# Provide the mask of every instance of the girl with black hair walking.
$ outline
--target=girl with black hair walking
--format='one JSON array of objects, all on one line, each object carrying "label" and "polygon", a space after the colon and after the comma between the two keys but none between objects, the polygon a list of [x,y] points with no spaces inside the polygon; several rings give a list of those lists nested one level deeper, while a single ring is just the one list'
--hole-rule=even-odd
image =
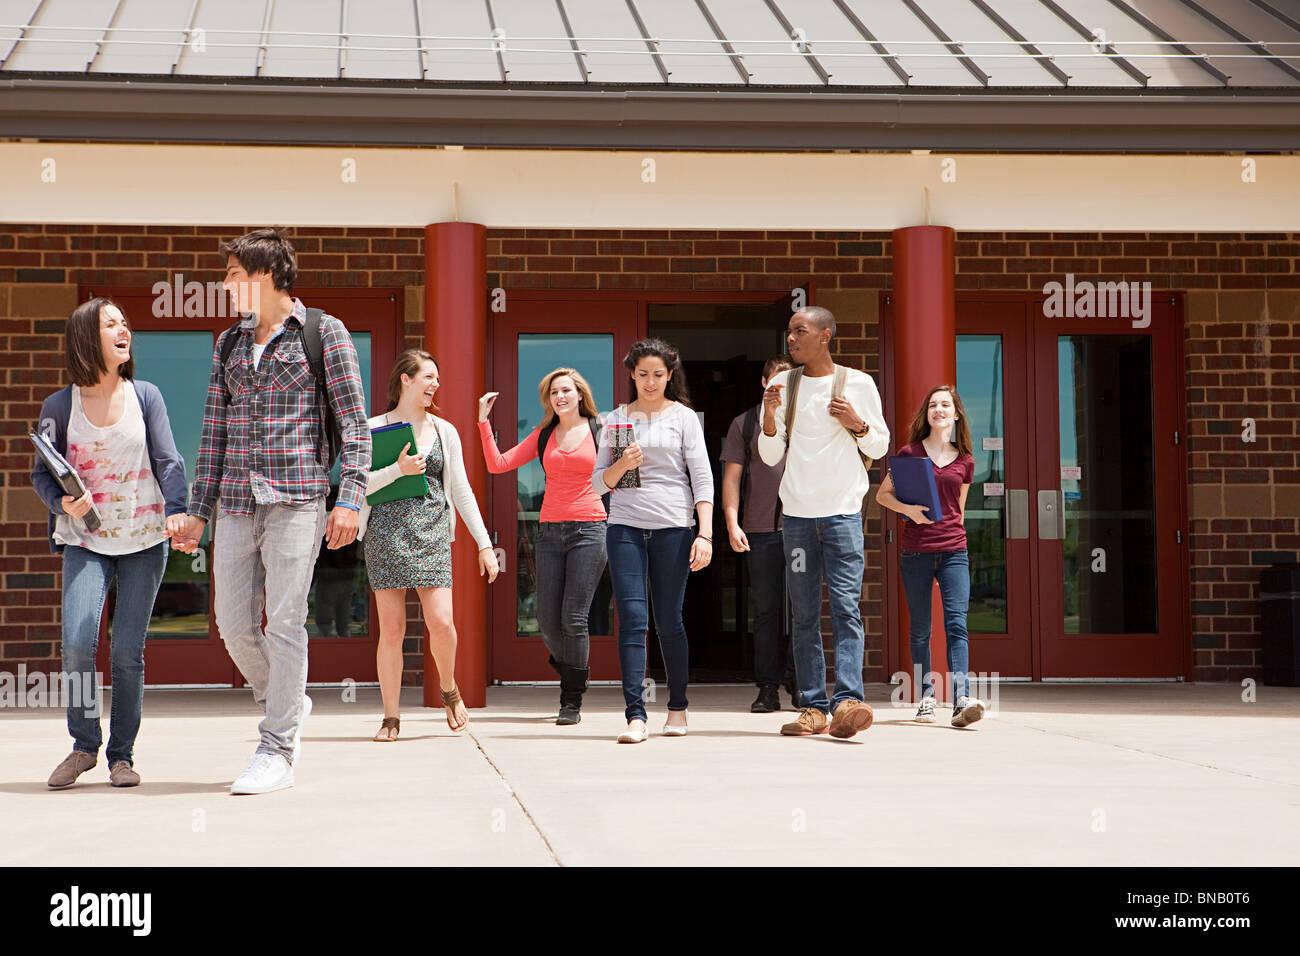
[{"label": "girl with black hair walking", "polygon": [[[621,744],[645,741],[647,712],[646,635],[651,605],[667,674],[669,697],[664,736],[684,736],[687,732],[688,641],[681,613],[689,572],[706,568],[712,556],[713,479],[701,423],[691,408],[680,356],[675,348],[658,338],[635,342],[623,361],[629,375],[629,401],[607,416],[591,481],[596,494],[612,493],[606,544],[619,625],[619,650],[627,729],[618,739]],[[619,441],[620,457],[613,458],[614,433],[630,435],[631,441]],[[635,468],[639,481],[621,481]]]}]

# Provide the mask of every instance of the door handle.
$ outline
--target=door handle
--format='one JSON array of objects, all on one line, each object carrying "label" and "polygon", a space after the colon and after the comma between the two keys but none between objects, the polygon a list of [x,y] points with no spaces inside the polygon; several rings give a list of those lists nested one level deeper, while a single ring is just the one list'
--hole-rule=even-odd
[{"label": "door handle", "polygon": [[1047,489],[1038,491],[1038,540],[1062,540],[1065,536],[1063,500],[1062,492],[1057,489]]},{"label": "door handle", "polygon": [[1005,515],[1006,525],[1005,538],[1010,539],[1027,539],[1029,535],[1029,518],[1028,489],[1008,489],[1005,494]]}]

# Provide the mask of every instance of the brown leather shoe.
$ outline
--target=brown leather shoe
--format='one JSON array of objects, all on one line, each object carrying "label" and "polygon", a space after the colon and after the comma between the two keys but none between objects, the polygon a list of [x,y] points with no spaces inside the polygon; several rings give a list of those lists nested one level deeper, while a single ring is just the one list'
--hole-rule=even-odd
[{"label": "brown leather shoe", "polygon": [[116,787],[129,787],[138,786],[141,781],[141,777],[133,768],[131,764],[124,760],[117,760],[110,765],[110,785]]},{"label": "brown leather shoe", "polygon": [[831,736],[842,739],[849,738],[871,726],[874,718],[872,708],[864,702],[853,700],[843,700],[834,710],[829,730]]},{"label": "brown leather shoe", "polygon": [[71,786],[82,773],[97,765],[97,755],[74,750],[58,766],[48,779],[47,784],[50,789],[61,789]]},{"label": "brown leather shoe", "polygon": [[828,723],[826,715],[821,711],[815,708],[802,708],[799,712],[799,716],[793,721],[782,726],[780,731],[782,735],[791,736],[818,735],[827,733]]}]

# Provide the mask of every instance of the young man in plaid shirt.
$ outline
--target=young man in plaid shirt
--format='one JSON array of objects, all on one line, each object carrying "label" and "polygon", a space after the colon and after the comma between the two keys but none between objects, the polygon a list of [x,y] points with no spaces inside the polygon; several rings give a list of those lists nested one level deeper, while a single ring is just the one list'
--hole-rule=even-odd
[{"label": "young man in plaid shirt", "polygon": [[[192,551],[220,505],[220,533],[214,536],[213,563],[216,620],[224,643],[266,714],[259,726],[260,742],[245,772],[232,784],[232,794],[266,793],[292,786],[303,725],[312,708],[305,691],[308,667],[307,609],[314,567],[323,536],[332,550],[354,542],[370,464],[371,444],[357,353],[343,322],[329,315],[320,316],[324,395],[303,346],[307,309],[292,293],[296,274],[294,250],[287,238],[274,229],[261,229],[219,247],[228,259],[224,285],[243,321],[217,338],[185,539],[180,549]],[[326,516],[330,466],[324,410],[327,402],[342,431],[341,476],[336,507]],[[223,345],[229,335],[237,337],[223,367]]]}]

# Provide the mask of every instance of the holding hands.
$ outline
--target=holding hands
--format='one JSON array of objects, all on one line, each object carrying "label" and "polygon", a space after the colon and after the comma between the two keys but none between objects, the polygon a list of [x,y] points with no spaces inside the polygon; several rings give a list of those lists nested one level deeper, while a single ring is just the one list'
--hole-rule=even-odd
[{"label": "holding hands", "polygon": [[166,519],[166,529],[173,548],[184,553],[192,553],[196,551],[206,526],[206,520],[193,515],[179,514],[173,514]]}]

